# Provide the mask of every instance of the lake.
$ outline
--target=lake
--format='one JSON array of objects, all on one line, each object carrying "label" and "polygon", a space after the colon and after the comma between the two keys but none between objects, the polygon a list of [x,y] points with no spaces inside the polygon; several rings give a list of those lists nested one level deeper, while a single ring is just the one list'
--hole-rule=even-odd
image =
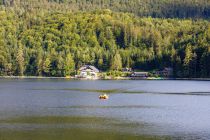
[{"label": "lake", "polygon": [[[99,140],[117,140],[157,139],[210,139],[210,81],[198,81],[154,80],[126,80],[118,81],[106,80],[86,81],[59,79],[0,79],[0,140],[65,140],[70,139]],[[98,96],[104,93],[109,94],[109,100],[99,100]]]}]

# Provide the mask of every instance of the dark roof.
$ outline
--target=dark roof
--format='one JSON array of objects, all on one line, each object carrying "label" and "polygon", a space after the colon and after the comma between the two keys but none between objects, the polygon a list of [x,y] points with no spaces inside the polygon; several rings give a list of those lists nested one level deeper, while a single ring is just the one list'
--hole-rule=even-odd
[{"label": "dark roof", "polygon": [[89,65],[84,65],[78,70],[82,71],[83,70],[90,69],[94,71],[95,72],[99,72],[99,71],[95,66]]}]

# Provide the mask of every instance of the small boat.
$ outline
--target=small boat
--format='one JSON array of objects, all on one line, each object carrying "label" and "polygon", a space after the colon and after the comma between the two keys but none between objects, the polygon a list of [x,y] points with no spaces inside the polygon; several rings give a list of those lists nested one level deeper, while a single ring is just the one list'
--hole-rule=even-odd
[{"label": "small boat", "polygon": [[99,99],[103,99],[104,100],[109,98],[110,97],[106,94],[103,94],[99,96]]}]

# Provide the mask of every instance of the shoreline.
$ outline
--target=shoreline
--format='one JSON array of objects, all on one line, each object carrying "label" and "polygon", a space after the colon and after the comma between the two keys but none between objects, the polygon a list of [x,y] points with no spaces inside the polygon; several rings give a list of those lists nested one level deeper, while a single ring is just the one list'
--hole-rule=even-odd
[{"label": "shoreline", "polygon": [[69,77],[71,76],[67,77],[52,77],[36,76],[0,76],[0,79],[62,79],[77,80],[184,80],[199,81],[210,81],[210,78],[152,78],[150,77],[146,78],[142,78],[126,77],[120,77],[110,78],[106,78],[90,79],[81,78]]},{"label": "shoreline", "polygon": [[0,76],[0,79],[73,79],[70,77],[50,77],[36,76]]}]

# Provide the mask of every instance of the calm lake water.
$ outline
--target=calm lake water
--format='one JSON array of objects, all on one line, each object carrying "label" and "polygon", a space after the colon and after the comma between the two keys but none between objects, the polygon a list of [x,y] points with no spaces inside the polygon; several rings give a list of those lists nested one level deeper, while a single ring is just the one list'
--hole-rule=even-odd
[{"label": "calm lake water", "polygon": [[[175,81],[171,80],[155,81],[148,81],[144,80],[136,81],[82,81],[59,79],[0,79],[0,140],[46,140],[89,139],[93,140],[104,139],[114,140],[131,139],[196,139],[210,139],[210,81]],[[99,100],[98,96],[106,91],[111,97],[107,100]]]}]

